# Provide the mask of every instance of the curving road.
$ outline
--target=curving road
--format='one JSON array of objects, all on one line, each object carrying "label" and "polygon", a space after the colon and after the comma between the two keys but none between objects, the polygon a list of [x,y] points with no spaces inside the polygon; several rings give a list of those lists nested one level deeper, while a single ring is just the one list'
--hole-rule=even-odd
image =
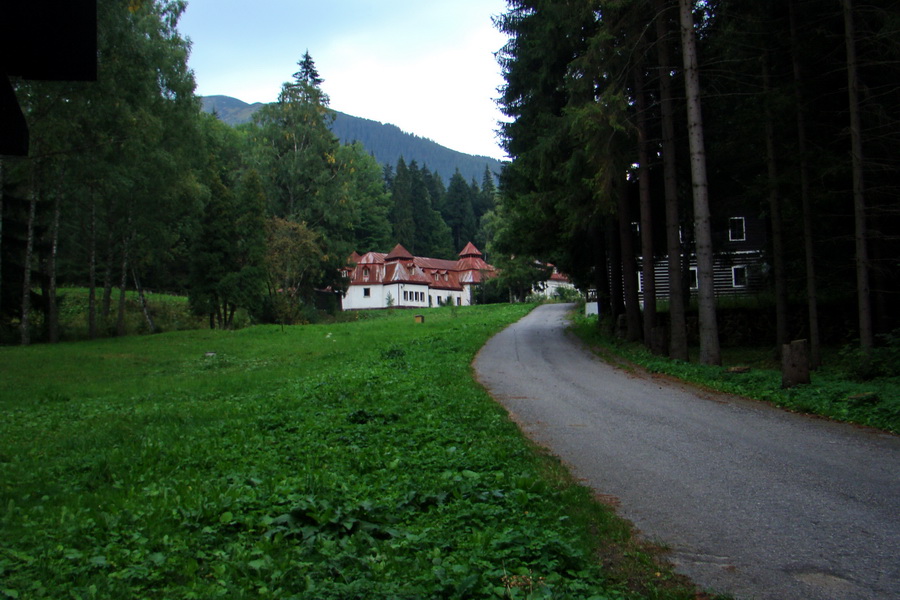
[{"label": "curving road", "polygon": [[552,450],[596,491],[620,499],[619,513],[633,522],[646,538],[666,544],[676,567],[703,588],[754,600],[900,600],[900,438],[870,430],[789,413],[756,402],[701,392],[659,378],[630,374],[603,363],[565,332],[567,305],[544,305],[490,340],[473,362],[478,378],[531,438]]}]

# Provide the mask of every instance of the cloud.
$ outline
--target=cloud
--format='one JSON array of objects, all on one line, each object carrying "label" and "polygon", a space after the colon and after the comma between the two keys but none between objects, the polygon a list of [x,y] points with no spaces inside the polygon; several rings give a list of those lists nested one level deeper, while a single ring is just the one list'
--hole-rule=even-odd
[{"label": "cloud", "polygon": [[196,71],[199,95],[228,94],[249,102],[274,102],[283,83],[290,79],[302,54],[308,49],[317,65],[334,108],[353,115],[395,124],[403,129],[463,152],[501,157],[502,153],[493,137],[500,114],[494,102],[503,79],[493,55],[507,40],[493,28],[490,17],[505,10],[505,0],[458,0],[453,3],[422,2],[418,0],[337,0],[325,3],[288,0],[191,0],[180,27],[195,42],[190,66]]},{"label": "cloud", "polygon": [[441,144],[465,152],[499,157],[501,152],[492,138],[500,114],[494,103],[502,78],[492,54],[503,44],[503,37],[488,25],[469,29],[451,44],[433,45],[414,52],[383,46],[372,46],[370,40],[345,38],[333,45],[318,63],[334,108],[354,115],[393,123],[405,130],[433,139]]}]

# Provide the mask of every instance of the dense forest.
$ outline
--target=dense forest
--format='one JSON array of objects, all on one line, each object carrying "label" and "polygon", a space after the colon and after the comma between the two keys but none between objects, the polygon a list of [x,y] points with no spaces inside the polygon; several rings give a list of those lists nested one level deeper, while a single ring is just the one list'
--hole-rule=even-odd
[{"label": "dense forest", "polygon": [[[687,359],[689,311],[699,323],[700,359],[708,364],[720,363],[719,334],[713,271],[724,250],[720,233],[730,214],[748,214],[766,223],[764,276],[776,321],[766,342],[777,348],[790,339],[809,338],[815,365],[825,322],[837,318],[844,327],[828,341],[846,343],[855,338],[863,360],[897,327],[900,286],[900,117],[900,3],[893,0],[600,0],[577,2],[558,0],[511,0],[496,24],[510,39],[499,55],[506,82],[500,103],[511,121],[503,126],[504,144],[512,163],[503,172],[494,253],[551,259],[585,288],[593,287],[630,339],[650,343],[662,332],[671,357]],[[657,297],[652,259],[667,261],[669,295]],[[687,282],[686,257],[696,262],[696,294]]]},{"label": "dense forest", "polygon": [[[427,164],[432,171],[448,182],[458,169],[467,181],[481,181],[485,168],[498,174],[502,164],[499,160],[484,156],[475,156],[449,149],[429,139],[405,132],[396,126],[333,111],[334,118],[330,125],[330,129],[343,145],[358,142],[382,165],[396,165],[401,156],[408,162],[414,160],[421,164]],[[204,112],[214,113],[225,123],[236,126],[252,122],[253,114],[263,107],[263,103],[250,104],[228,96],[202,96],[201,100]]]},{"label": "dense forest", "polygon": [[330,129],[334,116],[313,59],[307,51],[285,83],[276,102],[256,110],[251,122],[236,129],[203,112],[187,62],[189,47],[176,28],[185,3],[173,0],[136,3],[98,0],[97,82],[11,80],[31,133],[28,156],[0,158],[0,342],[59,341],[60,286],[88,287],[90,337],[122,333],[126,293],[138,293],[151,332],[156,327],[143,299],[146,289],[187,294],[194,313],[209,318],[210,327],[232,328],[237,310],[258,322],[305,322],[320,309],[334,310],[343,285],[338,272],[353,251],[387,251],[398,241],[417,254],[453,259],[468,240],[484,246],[487,233],[482,219],[494,205],[495,177],[485,166],[479,182],[455,172],[446,184],[428,165],[402,159],[384,168],[358,143],[342,144]]},{"label": "dense forest", "polygon": [[[232,127],[203,112],[187,62],[189,47],[176,28],[184,3],[174,0],[133,3],[98,0],[98,81],[90,83],[11,80],[32,134],[29,156],[0,158],[0,335],[4,344],[59,339],[60,285],[88,287],[91,336],[120,333],[126,292],[165,291],[188,294],[192,308],[214,327],[233,327],[236,310],[259,322],[303,322],[335,302],[343,284],[337,273],[351,251],[388,250],[398,241],[415,254],[451,259],[467,241],[473,241],[500,270],[499,284],[524,291],[547,273],[537,265],[551,262],[597,296],[610,319],[631,340],[643,340],[676,358],[686,358],[688,343],[699,341],[701,362],[719,363],[721,301],[715,296],[714,268],[727,255],[729,217],[739,212],[764,224],[759,310],[774,316],[763,341],[774,346],[802,336],[810,340],[814,365],[822,342],[856,343],[863,358],[900,326],[896,305],[900,291],[900,176],[900,88],[900,3],[896,0],[582,0],[511,0],[495,24],[510,39],[497,55],[506,80],[499,102],[507,117],[500,131],[510,161],[502,169],[498,191],[493,173],[441,176],[432,164],[405,156],[381,165],[363,144],[342,142],[333,130],[335,115],[309,52],[286,78],[277,102],[259,107],[247,124]],[[657,293],[655,263],[665,263],[666,294]]]}]

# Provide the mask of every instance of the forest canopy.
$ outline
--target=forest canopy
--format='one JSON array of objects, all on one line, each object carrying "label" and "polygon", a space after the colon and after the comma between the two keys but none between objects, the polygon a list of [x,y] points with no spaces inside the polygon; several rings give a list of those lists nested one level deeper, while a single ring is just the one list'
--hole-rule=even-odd
[{"label": "forest canopy", "polygon": [[309,51],[299,58],[295,74],[286,73],[278,101],[256,111],[251,122],[234,128],[203,112],[187,62],[190,49],[176,27],[186,3],[176,0],[159,0],[136,3],[98,0],[97,82],[11,80],[31,133],[29,156],[0,159],[0,342],[59,341],[60,286],[88,287],[89,336],[124,334],[125,292],[136,291],[151,331],[156,328],[143,296],[146,289],[188,295],[192,311],[207,318],[211,327],[232,328],[239,311],[255,322],[301,323],[315,318],[318,310],[336,310],[343,285],[339,271],[353,251],[386,251],[400,241],[419,254],[451,259],[468,242],[485,243],[479,220],[494,205],[494,175],[485,169],[481,183],[455,173],[449,186],[425,164],[403,161],[382,167],[360,143],[341,143],[329,128],[335,116],[321,87],[323,80]]},{"label": "forest canopy", "polygon": [[[440,176],[434,166],[402,156],[391,164],[379,164],[366,147],[336,138],[324,78],[308,51],[286,77],[277,102],[258,109],[250,122],[232,128],[202,111],[187,60],[191,48],[176,29],[184,1],[158,0],[133,3],[97,0],[97,82],[49,82],[10,78],[32,136],[28,157],[0,157],[0,342],[59,341],[60,285],[88,287],[90,336],[121,334],[126,292],[165,291],[189,295],[191,308],[215,327],[234,327],[237,312],[256,322],[306,322],[323,309],[335,310],[343,288],[339,270],[352,252],[386,251],[398,242],[416,255],[452,259],[468,241],[485,250],[506,284],[524,289],[542,276],[534,265],[551,263],[597,297],[628,338],[653,343],[676,358],[686,358],[689,335],[699,327],[702,362],[718,362],[717,298],[723,286],[771,299],[776,319],[771,344],[807,337],[815,360],[820,341],[857,343],[864,354],[900,325],[894,306],[900,294],[899,183],[900,163],[900,3],[896,0],[763,0],[510,0],[495,24],[509,39],[497,56],[506,81],[498,99],[507,119],[499,126],[508,157],[497,188],[494,174]],[[754,245],[753,265],[734,239]]]},{"label": "forest canopy", "polygon": [[719,362],[714,285],[715,270],[736,260],[728,232],[731,217],[759,221],[761,259],[755,268],[778,312],[773,344],[804,336],[812,342],[814,358],[820,341],[819,304],[826,303],[835,314],[857,314],[856,321],[830,342],[856,339],[866,354],[880,335],[899,327],[895,306],[900,292],[898,173],[900,166],[900,3],[892,0],[761,0],[594,0],[574,3],[560,0],[509,0],[507,10],[495,23],[510,39],[499,55],[506,82],[500,101],[509,120],[501,131],[511,163],[503,170],[495,252],[527,254],[552,261],[587,288],[594,288],[614,318],[623,313],[628,337],[649,343],[658,326],[656,279],[666,282],[668,345],[672,357],[687,358],[685,311],[691,300],[699,304],[701,361]]}]

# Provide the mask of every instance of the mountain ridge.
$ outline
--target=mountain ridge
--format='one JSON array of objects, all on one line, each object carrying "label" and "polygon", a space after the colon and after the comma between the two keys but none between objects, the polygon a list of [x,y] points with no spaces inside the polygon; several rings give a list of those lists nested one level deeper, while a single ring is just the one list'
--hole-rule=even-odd
[{"label": "mountain ridge", "polygon": [[[416,161],[420,167],[427,166],[431,171],[439,174],[446,184],[458,169],[467,181],[475,180],[480,186],[486,166],[497,177],[503,162],[491,157],[472,155],[447,148],[429,139],[406,132],[394,125],[354,116],[334,110],[335,116],[331,128],[336,137],[344,144],[359,142],[383,166],[387,164],[395,166],[401,156],[408,163]],[[234,126],[249,122],[255,112],[266,105],[259,102],[251,104],[230,96],[213,95],[201,97],[204,112],[216,114],[224,123]]]}]

